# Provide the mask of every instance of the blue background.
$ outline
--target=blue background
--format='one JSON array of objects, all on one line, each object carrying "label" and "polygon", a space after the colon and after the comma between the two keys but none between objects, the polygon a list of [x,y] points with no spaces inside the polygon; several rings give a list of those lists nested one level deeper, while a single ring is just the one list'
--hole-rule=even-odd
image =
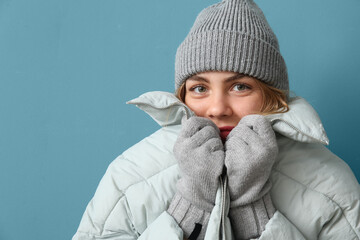
[{"label": "blue background", "polygon": [[[174,59],[176,49],[186,35],[199,11],[203,8],[216,2],[212,0],[158,0],[154,1],[144,0],[133,1],[117,0],[0,0],[0,217],[0,239],[10,240],[17,239],[70,239],[76,230],[84,211],[109,163],[123,151],[158,128],[155,122],[133,106],[126,105],[125,102],[145,92],[154,90],[173,91]],[[360,1],[356,0],[302,0],[257,0],[258,4],[263,10],[279,39],[282,53],[287,62],[292,89],[297,95],[305,97],[319,113],[330,139],[330,149],[346,161],[360,180],[359,134],[360,112],[360,46]]]}]

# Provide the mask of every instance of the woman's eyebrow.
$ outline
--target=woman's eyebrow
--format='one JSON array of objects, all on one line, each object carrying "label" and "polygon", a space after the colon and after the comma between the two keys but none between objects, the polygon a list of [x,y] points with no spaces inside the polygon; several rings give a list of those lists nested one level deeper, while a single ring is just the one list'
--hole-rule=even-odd
[{"label": "woman's eyebrow", "polygon": [[204,82],[208,83],[209,81],[205,78],[195,75],[191,77],[187,80],[198,81]]},{"label": "woman's eyebrow", "polygon": [[[236,74],[230,77],[225,79],[225,82],[229,82],[240,79],[241,78],[245,77],[245,75],[240,73],[238,74]],[[210,81],[205,78],[195,75],[187,79],[190,80],[195,81],[199,81],[208,83]]]},{"label": "woman's eyebrow", "polygon": [[240,73],[238,74],[237,74],[226,79],[225,82],[229,82],[240,79],[244,77],[245,77],[245,75]]}]

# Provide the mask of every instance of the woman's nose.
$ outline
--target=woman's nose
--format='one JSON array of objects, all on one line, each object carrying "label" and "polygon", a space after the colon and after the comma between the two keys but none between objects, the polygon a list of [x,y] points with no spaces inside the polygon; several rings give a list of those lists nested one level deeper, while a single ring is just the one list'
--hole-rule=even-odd
[{"label": "woman's nose", "polygon": [[221,118],[229,116],[232,114],[232,110],[225,95],[216,95],[218,96],[213,96],[210,102],[208,109],[207,114],[209,118]]}]

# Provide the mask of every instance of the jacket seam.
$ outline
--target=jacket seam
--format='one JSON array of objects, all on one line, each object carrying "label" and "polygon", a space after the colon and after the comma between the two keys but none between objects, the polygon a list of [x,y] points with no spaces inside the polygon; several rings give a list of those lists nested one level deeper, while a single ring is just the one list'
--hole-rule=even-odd
[{"label": "jacket seam", "polygon": [[[114,208],[118,205],[119,201],[123,199],[124,197],[126,204],[126,211],[127,217],[131,223],[131,227],[134,234],[138,236],[139,235],[134,223],[131,211],[129,207],[128,201],[127,198],[126,193],[119,189],[119,191],[123,194],[114,205],[112,209],[109,213],[104,222],[103,228],[101,234],[101,236],[104,230],[105,230],[105,226],[108,220],[108,219],[114,210]],[[121,232],[114,231],[114,232],[119,233]]]},{"label": "jacket seam", "polygon": [[[282,122],[286,124],[291,128],[298,134],[303,135],[311,139],[317,143],[325,144],[328,145],[328,142],[324,140],[323,140],[318,137],[313,136],[313,134],[305,132],[306,131],[301,130],[290,123],[286,120],[279,118],[274,118],[271,122],[273,123],[278,122]],[[323,135],[322,137],[324,137]]]},{"label": "jacket seam", "polygon": [[111,234],[108,234],[103,236],[101,235],[92,234],[87,232],[79,231],[76,232],[84,235],[88,235],[87,236],[92,238],[90,239],[107,239],[108,237],[119,236],[114,234],[119,234],[123,233],[121,232],[112,231],[115,233]]},{"label": "jacket seam", "polygon": [[[176,163],[172,164],[172,165],[160,170],[161,171],[157,172],[150,176],[146,178],[142,176],[140,177],[142,178],[141,180],[130,185],[123,189],[118,189],[119,192],[123,194],[123,196],[122,196],[117,200],[112,209],[109,213],[104,222],[103,227],[101,232],[101,236],[105,229],[104,227],[106,224],[108,220],[108,219],[114,210],[114,209],[122,198],[125,198],[127,207],[126,206],[126,210],[127,216],[131,223],[133,232],[135,235],[139,236],[139,232],[137,230],[135,226],[130,208],[128,203],[126,191],[131,187],[140,183],[145,182],[159,174],[167,169],[168,169],[178,164]],[[123,156],[124,158],[124,160],[129,160],[128,159]]]},{"label": "jacket seam", "polygon": [[[166,170],[177,165],[177,163],[175,163],[167,167],[162,169],[158,172],[154,173],[154,174],[146,178],[142,176],[140,176],[141,178],[141,180],[137,182],[133,183],[130,185],[123,189],[119,189],[119,191],[120,191],[125,195],[126,195],[126,191],[131,187],[138,184],[143,182],[147,182],[150,179],[161,173]],[[125,158],[124,158],[124,159],[128,160]]]},{"label": "jacket seam", "polygon": [[110,216],[121,199],[125,198],[126,204],[127,205],[126,210],[127,217],[131,223],[131,227],[133,231],[133,233],[137,236],[139,236],[139,234],[136,228],[135,227],[131,212],[128,206],[129,206],[128,203],[126,194],[120,189],[119,188],[119,192],[120,192],[124,195],[120,197],[119,198],[114,205],[112,209],[106,217],[102,225],[102,229],[99,234],[99,235],[81,231],[76,231],[79,233],[85,234],[92,238],[96,239],[101,238],[112,236],[115,234],[120,234],[124,231],[118,231],[110,230],[114,233],[103,235],[103,234],[106,229],[105,226]]},{"label": "jacket seam", "polygon": [[333,203],[341,210],[341,214],[344,218],[348,224],[351,228],[351,229],[357,237],[359,240],[360,238],[360,237],[355,230],[356,230],[349,221],[345,214],[344,215],[344,211],[339,204],[327,195],[312,188],[306,185],[291,177],[286,174],[285,174],[279,170],[274,168],[274,171],[278,172],[278,173],[283,175],[295,182],[301,185],[307,189],[309,189],[323,196],[329,200]]},{"label": "jacket seam", "polygon": [[[103,234],[106,229],[105,226],[110,216],[121,199],[125,198],[126,204],[128,207],[128,203],[126,195],[122,190],[118,189],[118,190],[124,195],[118,198],[120,199],[118,199],[109,213],[106,217],[102,225],[102,228],[99,234],[100,235],[95,234],[91,234],[87,232],[77,231],[80,233],[86,234],[87,235],[93,238],[97,238],[102,237],[100,238],[112,236],[115,234],[120,234],[125,231],[118,231],[110,230],[114,233],[103,235]],[[133,217],[132,219],[131,213],[131,211],[129,215],[130,208],[129,210],[127,206],[126,211],[126,213],[128,218],[131,223],[131,226],[134,234],[137,235],[138,235],[137,231],[133,222]]]}]

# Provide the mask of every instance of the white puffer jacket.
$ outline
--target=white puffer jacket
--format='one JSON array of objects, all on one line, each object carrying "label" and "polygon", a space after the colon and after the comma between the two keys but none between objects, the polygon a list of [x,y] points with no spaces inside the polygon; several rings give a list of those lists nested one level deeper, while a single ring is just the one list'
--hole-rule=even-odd
[{"label": "white puffer jacket", "polygon": [[[293,98],[290,103],[290,112],[268,116],[277,135],[279,155],[272,172],[271,179],[273,186],[271,192],[272,199],[277,211],[266,226],[259,240],[326,239],[360,240],[360,186],[347,164],[332,153],[323,145],[329,143],[319,117],[311,106],[302,98]],[[179,178],[179,172],[176,160],[172,154],[173,145],[181,128],[180,124],[182,116],[190,117],[194,114],[171,93],[161,92],[149,92],[128,103],[135,104],[149,114],[162,128],[127,150],[110,164],[93,198],[88,205],[73,240],[82,239],[117,239],[121,240],[140,239],[161,240],[183,239],[182,231],[174,220],[166,211],[176,190],[176,183]],[[217,191],[216,204],[211,214],[205,240],[232,239],[230,222],[227,217],[229,202],[226,182],[223,182]]]}]

